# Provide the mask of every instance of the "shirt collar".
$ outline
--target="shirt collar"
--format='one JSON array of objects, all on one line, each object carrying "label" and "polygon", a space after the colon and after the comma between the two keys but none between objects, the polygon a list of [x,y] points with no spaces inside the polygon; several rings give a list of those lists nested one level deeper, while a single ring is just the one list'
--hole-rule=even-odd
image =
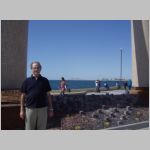
[{"label": "shirt collar", "polygon": [[[39,79],[42,77],[41,74],[40,74],[38,78]],[[32,73],[31,78],[35,78]]]}]

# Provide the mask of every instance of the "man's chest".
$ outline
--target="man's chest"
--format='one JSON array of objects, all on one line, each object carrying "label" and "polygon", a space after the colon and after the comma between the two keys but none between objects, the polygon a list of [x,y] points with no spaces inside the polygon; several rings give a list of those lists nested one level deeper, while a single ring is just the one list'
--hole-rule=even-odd
[{"label": "man's chest", "polygon": [[41,89],[41,91],[45,90],[45,82],[42,80],[31,80],[31,81],[27,83],[27,91],[37,90],[40,91]]}]

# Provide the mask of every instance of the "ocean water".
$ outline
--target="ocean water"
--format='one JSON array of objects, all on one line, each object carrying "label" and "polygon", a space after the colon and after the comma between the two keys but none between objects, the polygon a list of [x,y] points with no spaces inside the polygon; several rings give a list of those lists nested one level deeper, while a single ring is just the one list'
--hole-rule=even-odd
[{"label": "ocean water", "polygon": [[[66,82],[68,86],[68,88],[73,89],[78,89],[91,88],[95,88],[95,81],[93,80],[88,81],[90,80],[67,80]],[[52,90],[59,90],[60,80],[49,80]],[[108,83],[109,87],[116,86],[116,82],[120,83],[121,86],[123,86],[123,81],[119,82],[121,81],[101,81],[101,87],[104,87],[104,83],[106,82]]]}]

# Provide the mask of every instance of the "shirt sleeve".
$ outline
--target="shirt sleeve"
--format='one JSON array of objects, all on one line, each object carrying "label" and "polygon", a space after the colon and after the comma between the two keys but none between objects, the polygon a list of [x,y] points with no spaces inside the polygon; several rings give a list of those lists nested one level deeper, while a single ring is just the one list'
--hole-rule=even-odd
[{"label": "shirt sleeve", "polygon": [[21,93],[26,93],[27,91],[27,85],[26,80],[22,83],[21,90],[20,88]]},{"label": "shirt sleeve", "polygon": [[51,87],[49,82],[50,81],[46,80],[46,92],[51,91]]}]

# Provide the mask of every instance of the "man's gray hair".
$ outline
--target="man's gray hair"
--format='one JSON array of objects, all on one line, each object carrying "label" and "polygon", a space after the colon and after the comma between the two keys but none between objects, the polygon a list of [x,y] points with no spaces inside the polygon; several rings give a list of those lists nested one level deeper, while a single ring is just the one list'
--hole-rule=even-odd
[{"label": "man's gray hair", "polygon": [[35,61],[33,61],[30,66],[32,70],[32,65],[35,64],[37,64],[41,70],[42,68],[42,67],[40,63],[41,62]]}]

